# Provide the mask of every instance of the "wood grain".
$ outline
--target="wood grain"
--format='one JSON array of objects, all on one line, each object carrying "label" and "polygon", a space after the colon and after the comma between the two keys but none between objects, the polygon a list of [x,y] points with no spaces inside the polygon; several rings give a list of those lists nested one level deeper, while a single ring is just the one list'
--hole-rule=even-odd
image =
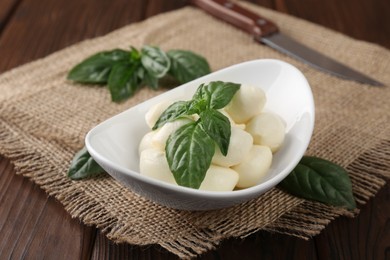
[{"label": "wood grain", "polygon": [[0,243],[0,259],[32,259],[38,256],[48,259],[58,258],[58,252],[61,252],[60,259],[77,259],[88,256],[91,250],[95,229],[82,225],[76,220],[71,218],[65,211],[60,203],[52,198],[48,198],[44,191],[40,190],[38,186],[34,184],[27,179],[15,174],[12,166],[9,161],[1,157],[0,160],[0,171],[2,175],[0,179],[0,194],[1,200],[0,205],[0,232],[1,236]]},{"label": "wood grain", "polygon": [[322,234],[315,238],[316,245],[318,252],[319,259],[333,259],[337,258],[344,259],[390,259],[390,186],[388,183],[376,196],[375,198],[370,200],[368,204],[363,207],[358,217],[353,219],[347,218],[340,218],[331,223]]},{"label": "wood grain", "polygon": [[252,2],[275,9],[279,11],[319,24],[350,36],[354,38],[379,44],[390,49],[390,1],[376,0],[345,0],[341,1],[337,0],[318,1],[306,0],[274,0],[271,4],[266,0],[252,0]]},{"label": "wood grain", "polygon": [[[177,259],[177,257],[158,246],[139,247],[126,244],[115,244],[109,240],[97,228],[85,226],[76,219],[71,219],[58,201],[47,195],[29,180],[15,174],[13,167],[8,160],[0,156],[0,259]],[[0,73],[28,62],[42,57],[82,40],[105,34],[115,29],[160,13],[180,8],[186,4],[183,0],[162,0],[146,1],[124,0],[109,1],[103,0],[0,0]],[[390,188],[388,184],[379,194],[365,205],[356,219],[340,218],[334,221],[318,236],[308,241],[298,239],[282,235],[259,232],[244,239],[230,239],[222,242],[218,248],[200,257],[202,259],[386,259],[390,259]],[[390,49],[390,2],[386,0],[351,0],[339,1],[333,0],[318,2],[306,0],[252,0],[251,2],[315,22],[359,39],[374,42]]]},{"label": "wood grain", "polygon": [[9,19],[11,18],[15,10],[17,10],[18,4],[21,1],[13,0],[2,0],[2,1],[0,4],[0,32],[2,31],[6,24],[8,24]]},{"label": "wood grain", "polygon": [[145,18],[144,12],[146,7],[144,1],[132,1],[131,5],[125,0],[107,1],[103,0],[87,1],[78,1],[24,0],[19,4],[17,9],[9,20],[7,26],[4,28],[0,42],[0,55],[2,58],[0,65],[0,72],[1,72],[47,55],[84,39],[91,38],[108,33],[113,30],[133,22],[139,21]]}]

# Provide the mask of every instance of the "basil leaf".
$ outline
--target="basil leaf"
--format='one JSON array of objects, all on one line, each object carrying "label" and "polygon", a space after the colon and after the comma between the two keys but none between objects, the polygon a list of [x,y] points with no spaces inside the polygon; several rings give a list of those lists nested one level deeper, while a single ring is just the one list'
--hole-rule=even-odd
[{"label": "basil leaf", "polygon": [[161,78],[161,77],[165,76],[169,69],[170,65],[170,61],[166,54],[160,49],[157,47],[148,46],[144,46],[141,51],[141,61],[143,66],[147,71],[149,74],[157,78]]},{"label": "basil leaf", "polygon": [[130,60],[135,61],[139,61],[141,58],[141,54],[137,49],[132,46],[130,46]]},{"label": "basil leaf", "polygon": [[71,163],[70,167],[68,171],[68,177],[74,180],[78,180],[83,179],[88,177],[92,177],[104,172],[104,169],[98,164],[97,164],[87,151],[86,147],[84,147],[75,155]]},{"label": "basil leaf", "polygon": [[215,109],[220,109],[226,106],[230,102],[234,95],[240,88],[240,84],[237,84],[229,82],[215,81],[210,83],[206,85],[204,84],[200,86],[194,94],[193,99],[198,100],[205,100],[208,108]]},{"label": "basil leaf", "polygon": [[158,88],[158,78],[153,75],[152,75],[147,71],[146,70],[143,76],[143,80],[145,84],[146,85],[152,89],[155,90],[159,89]]},{"label": "basil leaf", "polygon": [[353,195],[351,182],[347,172],[341,167],[329,161],[315,157],[306,157],[308,156],[302,158],[300,162],[290,174],[279,184],[282,188],[294,195],[302,197],[307,199],[314,200],[335,206],[344,207],[351,210],[357,207]]},{"label": "basil leaf", "polygon": [[137,89],[140,83],[137,73],[137,64],[131,64],[127,62],[122,62],[114,65],[110,74],[108,81],[108,87],[110,91],[111,95],[112,101],[118,102],[133,96]]},{"label": "basil leaf", "polygon": [[181,83],[185,83],[193,80],[197,78],[205,75],[211,72],[208,62],[205,58],[192,52],[183,50],[171,50],[166,53],[171,62],[171,66],[169,72],[169,73]]},{"label": "basil leaf", "polygon": [[182,116],[194,114],[191,111],[191,101],[177,101],[168,107],[160,116],[153,127],[152,130],[156,130],[157,129],[166,123],[169,122],[173,121],[178,118]]},{"label": "basil leaf", "polygon": [[227,154],[230,141],[231,132],[231,128],[229,119],[217,110],[208,109],[202,112],[200,116],[201,120],[200,122],[202,127],[207,134],[216,142],[223,155],[226,156]]},{"label": "basil leaf", "polygon": [[212,157],[215,151],[214,141],[213,141],[196,121],[183,126],[169,136],[166,147],[166,155],[168,163],[176,181],[179,185],[198,189],[203,181],[207,171],[210,166]]},{"label": "basil leaf", "polygon": [[140,65],[140,67],[139,65],[136,71],[136,74],[139,80],[142,81],[145,77],[146,71],[143,67],[143,66]]},{"label": "basil leaf", "polygon": [[103,84],[107,82],[109,75],[113,65],[119,61],[124,61],[130,58],[129,52],[120,49],[116,49],[111,51],[106,51],[98,53],[86,59],[74,67],[68,74],[67,78],[74,81],[81,83],[98,84]]}]

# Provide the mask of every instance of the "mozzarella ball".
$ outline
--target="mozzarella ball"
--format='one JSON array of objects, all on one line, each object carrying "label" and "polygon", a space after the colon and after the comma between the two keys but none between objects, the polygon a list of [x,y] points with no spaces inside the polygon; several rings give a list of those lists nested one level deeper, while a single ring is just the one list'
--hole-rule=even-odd
[{"label": "mozzarella ball", "polygon": [[245,128],[245,124],[238,124],[235,122],[234,121],[231,116],[230,116],[228,112],[225,111],[225,109],[222,109],[218,110],[218,111],[228,118],[231,125],[231,126],[235,126],[239,128],[244,130]]},{"label": "mozzarella ball", "polygon": [[170,122],[169,122],[163,125],[156,133],[152,138],[152,144],[162,150],[165,150],[166,142],[170,134],[174,132],[182,126],[191,122],[192,122],[192,120],[188,118],[183,118]]},{"label": "mozzarella ball", "polygon": [[229,104],[225,108],[226,112],[228,112],[232,119],[238,124],[246,123],[249,119],[261,112],[264,106],[266,101],[266,97],[264,91],[257,87],[245,85],[241,85],[240,89],[236,93],[233,97]]},{"label": "mozzarella ball", "polygon": [[140,155],[142,151],[150,148],[154,148],[157,146],[153,145],[153,138],[156,133],[158,130],[154,131],[149,132],[143,136],[139,145],[139,153]]},{"label": "mozzarella ball", "polygon": [[250,120],[246,126],[246,131],[251,134],[254,140],[254,144],[261,145],[269,146],[272,152],[276,152],[281,146],[284,140],[285,136],[285,124],[283,120],[277,115],[272,113],[261,113]]},{"label": "mozzarella ball", "polygon": [[253,144],[253,139],[251,135],[245,131],[235,126],[231,126],[231,133],[230,142],[227,155],[225,156],[221,153],[220,149],[216,145],[215,153],[212,159],[212,163],[220,166],[229,167],[238,164],[246,157],[250,150]]},{"label": "mozzarella ball", "polygon": [[232,191],[235,187],[238,181],[239,177],[238,173],[233,170],[229,168],[217,166],[215,165],[211,165],[207,172],[205,177],[199,189],[199,190],[216,191]]},{"label": "mozzarella ball", "polygon": [[251,187],[259,183],[264,177],[269,169],[271,165],[272,159],[272,153],[269,147],[263,146],[253,145],[249,153],[241,163],[231,168],[239,174],[239,179],[237,185],[238,188],[246,188]]},{"label": "mozzarella ball", "polygon": [[153,148],[149,148],[142,151],[140,157],[140,174],[143,175],[160,180],[161,181],[173,184],[177,184],[172,173],[169,168],[168,163],[166,159],[165,152],[158,149]]},{"label": "mozzarella ball", "polygon": [[145,120],[147,124],[150,128],[154,128],[153,127],[159,118],[162,113],[173,103],[173,101],[167,100],[165,100],[152,106],[145,115]]}]

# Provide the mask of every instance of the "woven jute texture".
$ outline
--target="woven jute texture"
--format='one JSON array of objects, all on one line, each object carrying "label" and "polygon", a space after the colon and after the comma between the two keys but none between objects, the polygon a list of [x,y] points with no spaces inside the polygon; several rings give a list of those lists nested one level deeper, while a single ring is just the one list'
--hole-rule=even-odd
[{"label": "woven jute texture", "polygon": [[[318,71],[267,47],[254,42],[250,36],[192,7],[186,7],[115,31],[103,37],[85,41],[55,53],[47,57],[12,70],[0,76],[0,153],[12,161],[17,173],[29,178],[49,194],[59,200],[72,217],[78,218],[86,224],[98,226],[113,241],[139,245],[158,244],[182,258],[192,257],[214,248],[225,238],[246,236],[261,229],[306,238],[316,235],[332,220],[341,215],[352,216],[356,213],[293,197],[276,188],[256,199],[230,208],[215,211],[199,212],[180,211],[160,206],[133,193],[108,176],[82,181],[72,181],[65,176],[74,153],[83,146],[85,134],[95,125],[114,115],[163,92],[144,89],[138,92],[136,96],[121,104],[112,103],[107,88],[74,84],[66,80],[66,75],[70,68],[85,58],[99,51],[132,46],[139,48],[146,44],[157,45],[164,49],[187,49],[207,57],[213,71],[244,61],[263,58],[273,58],[286,61],[298,67],[308,79],[313,91],[316,105],[316,123],[313,138],[306,154],[322,157],[337,163],[348,169],[353,185],[354,195],[360,207],[382,187],[390,173],[390,87],[379,88],[340,79]],[[390,52],[379,46],[355,40],[320,26],[266,9],[242,3],[247,7],[277,22],[283,32],[323,53],[367,74],[390,86]]]}]

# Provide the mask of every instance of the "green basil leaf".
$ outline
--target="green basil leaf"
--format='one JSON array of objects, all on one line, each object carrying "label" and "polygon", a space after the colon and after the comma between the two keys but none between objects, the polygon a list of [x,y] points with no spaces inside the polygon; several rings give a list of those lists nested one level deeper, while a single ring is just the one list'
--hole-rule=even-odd
[{"label": "green basil leaf", "polygon": [[136,72],[137,76],[140,81],[144,80],[146,72],[146,70],[142,67],[144,66],[138,66],[136,70]]},{"label": "green basil leaf", "polygon": [[351,210],[357,207],[353,195],[351,182],[347,172],[341,167],[329,161],[319,158],[305,156],[295,168],[290,175],[281,182],[280,186],[291,194],[311,200],[315,200],[321,202],[335,206],[344,207]]},{"label": "green basil leaf", "polygon": [[166,155],[168,163],[176,181],[179,185],[198,189],[203,181],[207,171],[209,169],[215,150],[214,142],[196,121],[183,126],[169,136],[166,147]]},{"label": "green basil leaf", "polygon": [[166,123],[169,122],[173,121],[177,119],[182,116],[194,114],[191,111],[191,101],[177,101],[171,105],[161,114],[159,118],[156,122],[152,129],[155,130],[157,129]]},{"label": "green basil leaf", "polygon": [[99,84],[103,84],[107,82],[109,75],[113,65],[119,61],[124,61],[130,58],[129,52],[120,49],[116,49],[111,51],[106,51],[98,53],[86,59],[71,69],[67,77],[69,79],[80,83]]},{"label": "green basil leaf", "polygon": [[207,60],[203,57],[190,51],[180,50],[171,50],[166,53],[171,62],[171,66],[169,72],[169,73],[181,83],[185,83],[210,73],[211,71]]},{"label": "green basil leaf", "polygon": [[74,180],[78,180],[90,177],[92,177],[104,172],[104,169],[98,164],[97,164],[87,151],[86,147],[85,147],[79,151],[74,157],[71,163],[70,167],[68,171],[68,177]]},{"label": "green basil leaf", "polygon": [[130,60],[135,61],[135,62],[140,61],[141,57],[141,53],[135,48],[132,46],[130,46]]},{"label": "green basil leaf", "polygon": [[111,95],[112,101],[117,102],[124,100],[134,95],[140,84],[139,78],[137,74],[137,70],[138,68],[136,64],[131,64],[127,62],[121,62],[123,63],[118,63],[114,65],[108,79],[108,87],[110,91]]},{"label": "green basil leaf", "polygon": [[227,154],[230,141],[231,131],[231,127],[229,119],[217,110],[208,109],[202,112],[200,116],[201,120],[200,121],[201,125],[204,130],[217,144],[222,154],[226,156]]},{"label": "green basil leaf", "polygon": [[240,84],[237,84],[229,82],[216,81],[201,85],[194,94],[193,99],[198,100],[205,100],[208,108],[215,109],[220,109],[226,106],[230,102],[234,95],[240,88]]},{"label": "green basil leaf", "polygon": [[162,50],[157,47],[148,46],[144,46],[141,51],[141,61],[144,68],[146,69],[149,74],[157,78],[160,78],[166,75],[170,67],[170,61],[166,54]]},{"label": "green basil leaf", "polygon": [[144,84],[151,88],[151,89],[156,90],[158,89],[158,78],[153,75],[152,75],[147,71],[146,70],[143,76],[143,80]]}]

